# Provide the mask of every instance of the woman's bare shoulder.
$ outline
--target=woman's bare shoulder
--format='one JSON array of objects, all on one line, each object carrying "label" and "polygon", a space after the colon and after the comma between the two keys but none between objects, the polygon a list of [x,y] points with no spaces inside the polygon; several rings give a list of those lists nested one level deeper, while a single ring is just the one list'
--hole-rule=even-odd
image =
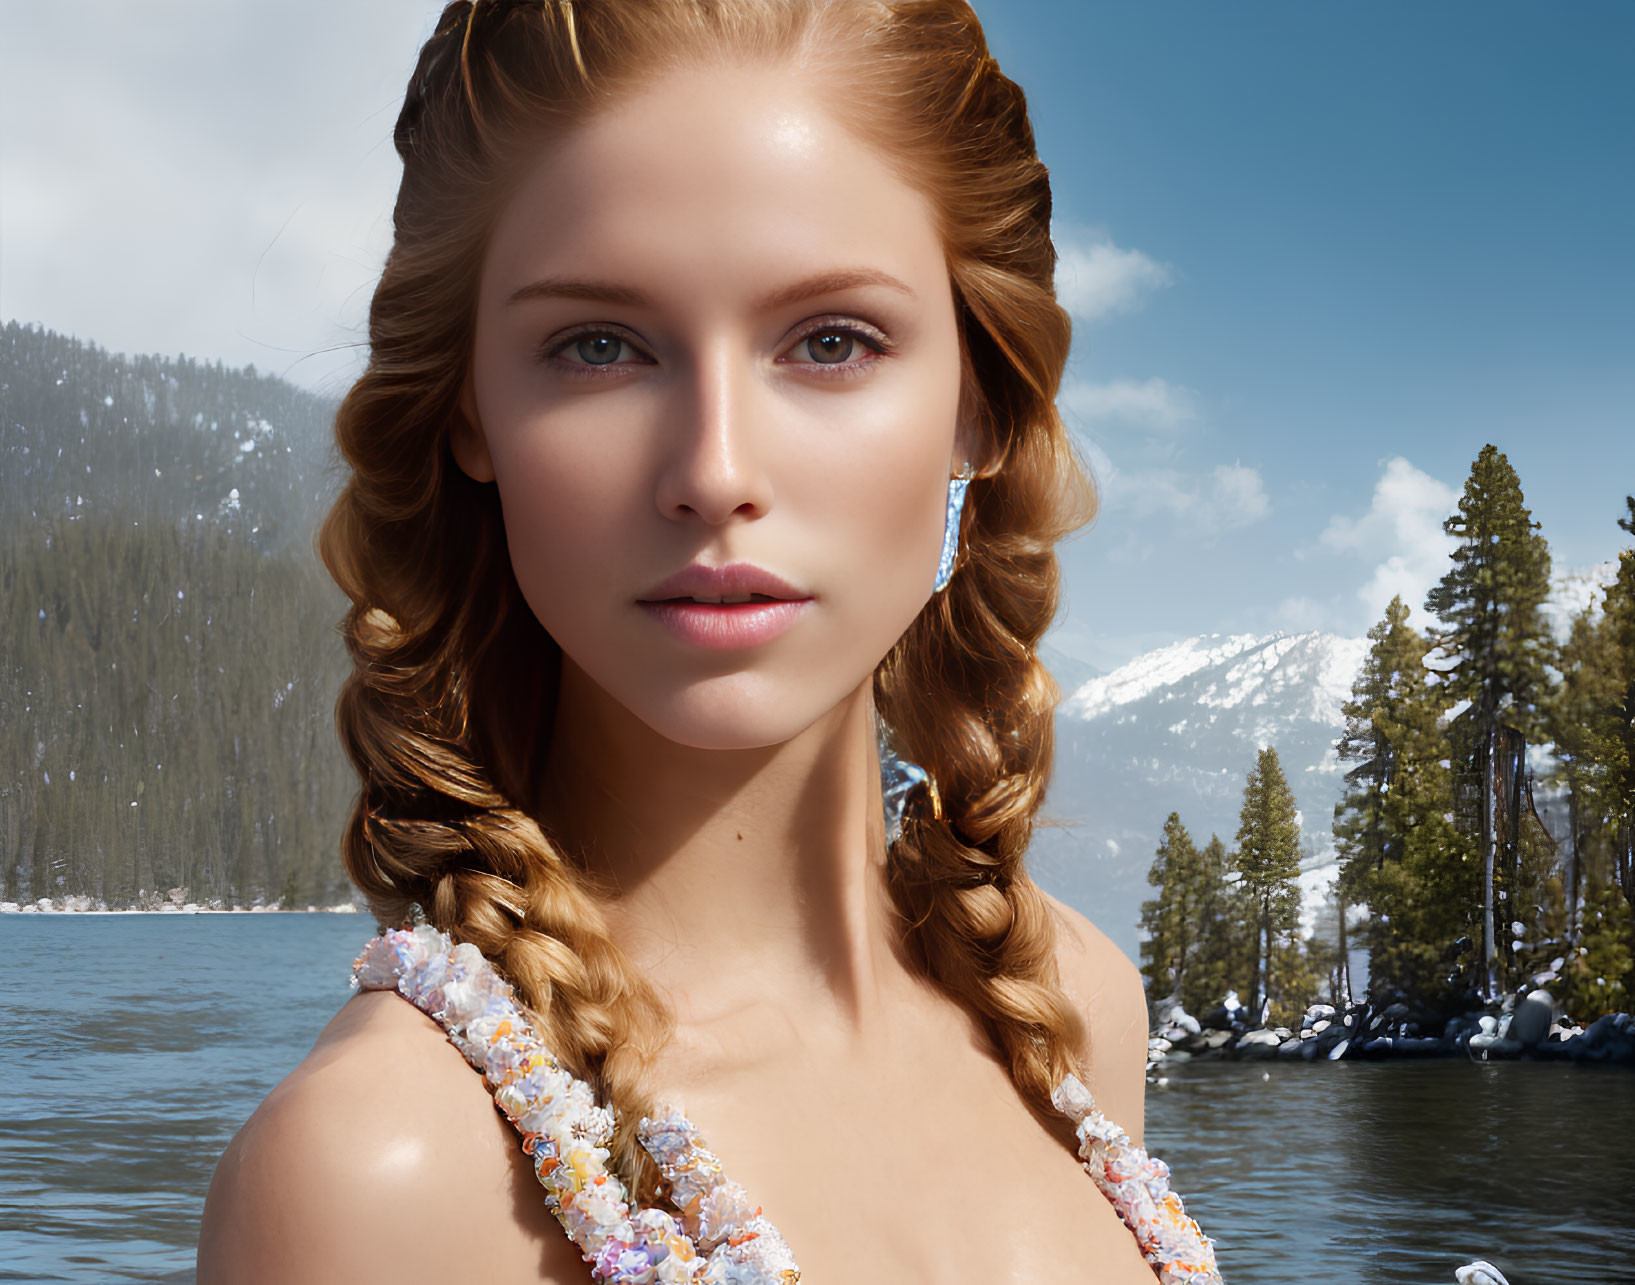
[{"label": "woman's bare shoulder", "polygon": [[1056,955],[1060,980],[1065,992],[1086,1021],[1089,1047],[1083,1053],[1088,1085],[1100,1110],[1127,1132],[1134,1144],[1143,1146],[1147,1045],[1150,1030],[1144,981],[1135,963],[1092,920],[1046,893],[1058,927]]},{"label": "woman's bare shoulder", "polygon": [[473,1274],[549,1284],[586,1280],[586,1265],[549,1211],[513,1128],[495,1108],[484,1081],[431,1020],[390,990],[355,994],[328,1025],[306,1059],[272,1090],[230,1143],[216,1167],[200,1227],[198,1285],[273,1285],[370,1280],[390,1275],[395,1282],[445,1281]]}]

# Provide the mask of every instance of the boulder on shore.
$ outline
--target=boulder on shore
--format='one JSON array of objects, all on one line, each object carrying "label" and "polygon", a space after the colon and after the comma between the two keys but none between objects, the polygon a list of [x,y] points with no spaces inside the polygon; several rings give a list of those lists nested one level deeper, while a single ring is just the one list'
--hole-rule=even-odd
[{"label": "boulder on shore", "polygon": [[1528,1048],[1535,1047],[1547,1037],[1555,1014],[1555,1003],[1549,992],[1542,989],[1535,989],[1525,994],[1512,1015],[1508,1033],[1509,1038]]},{"label": "boulder on shore", "polygon": [[1622,1062],[1635,1063],[1635,1020],[1629,1013],[1611,1013],[1599,1018],[1584,1030],[1583,1034],[1567,1041],[1565,1048],[1585,1060],[1599,1062]]},{"label": "boulder on shore", "polygon": [[[1188,1014],[1173,995],[1155,1006],[1158,1020],[1149,1038],[1148,1075],[1167,1063],[1196,1058],[1319,1060],[1466,1055],[1477,1060],[1512,1058],[1585,1061],[1635,1065],[1635,1018],[1626,1013],[1607,1014],[1583,1029],[1563,1014],[1548,990],[1538,988],[1506,996],[1487,1011],[1470,1011],[1447,1019],[1399,996],[1391,1004],[1377,1008],[1364,1001],[1341,1012],[1326,1004],[1309,1005],[1296,1032],[1285,1026],[1245,1028],[1249,1013],[1231,991],[1220,1006],[1199,1020]],[[1440,1036],[1424,1034],[1441,1026]]]}]

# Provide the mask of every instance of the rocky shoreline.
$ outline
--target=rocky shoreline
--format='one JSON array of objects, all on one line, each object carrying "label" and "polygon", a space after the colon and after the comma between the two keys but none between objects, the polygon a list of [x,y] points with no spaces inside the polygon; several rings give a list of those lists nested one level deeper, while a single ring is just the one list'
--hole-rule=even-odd
[{"label": "rocky shoreline", "polygon": [[1340,1012],[1327,1003],[1309,1006],[1299,1028],[1251,1026],[1234,996],[1200,1020],[1171,1000],[1160,1005],[1148,1046],[1148,1077],[1155,1080],[1168,1066],[1190,1059],[1271,1060],[1369,1060],[1410,1057],[1463,1056],[1473,1060],[1554,1060],[1635,1066],[1635,1016],[1610,1012],[1584,1027],[1570,1021],[1547,990],[1533,989],[1521,995],[1509,994],[1488,1009],[1468,1012],[1443,1022],[1400,1001],[1378,1008],[1363,1002]]}]

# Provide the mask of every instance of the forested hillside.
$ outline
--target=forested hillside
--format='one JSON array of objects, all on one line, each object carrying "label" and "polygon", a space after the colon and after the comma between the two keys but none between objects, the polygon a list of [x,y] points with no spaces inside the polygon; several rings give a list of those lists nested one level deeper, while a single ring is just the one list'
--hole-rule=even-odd
[{"label": "forested hillside", "polygon": [[346,659],[335,626],[345,605],[311,550],[311,534],[336,485],[328,432],[334,406],[268,376],[180,358],[117,357],[87,343],[9,322],[0,333],[0,855],[0,901],[81,894],[118,906],[142,904],[179,887],[194,901],[330,903],[347,896],[335,846],[355,782],[332,732],[331,709]]}]

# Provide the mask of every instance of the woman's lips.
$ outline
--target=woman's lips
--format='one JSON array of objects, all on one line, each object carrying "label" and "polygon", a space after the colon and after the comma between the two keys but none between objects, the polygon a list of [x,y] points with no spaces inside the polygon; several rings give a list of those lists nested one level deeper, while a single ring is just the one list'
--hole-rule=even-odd
[{"label": "woman's lips", "polygon": [[724,603],[699,602],[687,599],[639,602],[639,606],[683,641],[705,649],[724,650],[747,648],[768,642],[790,629],[813,603],[811,598]]},{"label": "woman's lips", "polygon": [[814,599],[775,574],[751,563],[735,562],[718,567],[695,563],[660,582],[638,599],[637,605],[683,641],[702,648],[724,650],[752,647],[770,641],[791,628],[811,605]]},{"label": "woman's lips", "polygon": [[717,603],[724,599],[747,600],[755,596],[788,600],[807,598],[808,594],[772,572],[751,563],[739,561],[716,566],[696,562],[664,579],[639,596],[639,601],[645,603],[679,599],[699,599]]}]

